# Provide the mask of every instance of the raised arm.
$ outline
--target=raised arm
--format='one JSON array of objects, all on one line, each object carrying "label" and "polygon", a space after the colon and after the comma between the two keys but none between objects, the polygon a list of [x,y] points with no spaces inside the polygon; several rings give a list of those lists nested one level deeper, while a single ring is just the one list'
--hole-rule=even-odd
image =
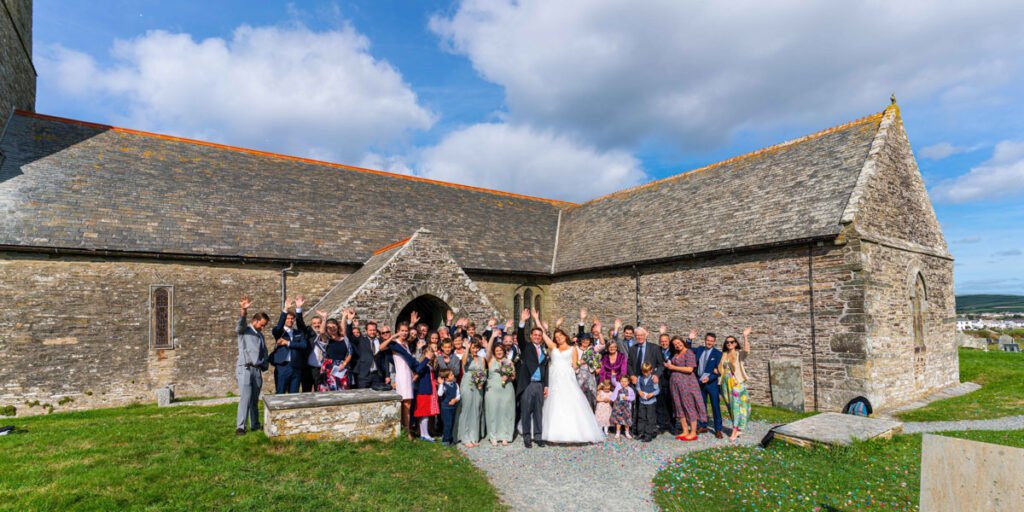
[{"label": "raised arm", "polygon": [[749,337],[752,332],[752,327],[748,327],[744,329],[743,334],[743,345],[742,352],[748,354],[749,354],[750,350]]},{"label": "raised arm", "polygon": [[549,350],[554,350],[557,346],[549,336],[542,322],[539,314],[535,308],[531,312],[531,316],[533,317],[535,324],[541,327],[542,332],[543,340],[545,344]]},{"label": "raised arm", "polygon": [[247,311],[251,304],[251,299],[247,296],[243,296],[240,301],[240,317],[236,326],[236,334],[240,335],[245,333],[248,326],[247,319]]},{"label": "raised arm", "polygon": [[525,330],[526,323],[530,318],[531,314],[529,309],[523,309],[520,315],[520,321],[517,327],[517,344],[519,347],[521,352],[525,352],[528,343],[526,329]]}]

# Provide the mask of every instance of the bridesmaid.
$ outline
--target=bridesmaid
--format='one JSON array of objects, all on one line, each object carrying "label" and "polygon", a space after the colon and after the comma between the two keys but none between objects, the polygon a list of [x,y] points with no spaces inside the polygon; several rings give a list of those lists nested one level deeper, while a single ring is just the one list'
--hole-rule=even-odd
[{"label": "bridesmaid", "polygon": [[463,366],[463,375],[460,387],[461,399],[458,404],[457,415],[458,435],[461,442],[467,447],[477,447],[482,436],[484,392],[474,380],[474,375],[477,371],[486,376],[486,362],[479,354],[480,345],[478,340],[474,339],[462,358]]},{"label": "bridesmaid", "polygon": [[513,381],[515,377],[514,372],[509,376],[503,376],[499,371],[503,362],[511,368],[511,363],[505,360],[506,351],[503,345],[499,343],[491,343],[490,357],[487,362],[488,370],[487,393],[485,404],[485,415],[487,436],[493,446],[499,444],[506,446],[512,440],[515,424],[515,395]]},{"label": "bridesmaid", "polygon": [[744,363],[750,353],[749,339],[752,329],[748,327],[743,332],[743,346],[740,350],[738,340],[733,336],[727,337],[723,348],[723,354],[719,367],[719,374],[723,376],[725,394],[733,427],[729,440],[734,442],[741,434],[742,430],[746,429],[751,410],[751,406],[748,393],[745,384],[749,378],[745,368]]},{"label": "bridesmaid", "polygon": [[697,439],[697,421],[706,422],[707,416],[698,381],[694,372],[697,366],[697,361],[693,351],[688,348],[681,337],[677,336],[670,341],[674,356],[665,364],[666,368],[672,372],[670,378],[670,386],[675,416],[680,422],[683,433],[675,438],[685,441],[692,441]]}]

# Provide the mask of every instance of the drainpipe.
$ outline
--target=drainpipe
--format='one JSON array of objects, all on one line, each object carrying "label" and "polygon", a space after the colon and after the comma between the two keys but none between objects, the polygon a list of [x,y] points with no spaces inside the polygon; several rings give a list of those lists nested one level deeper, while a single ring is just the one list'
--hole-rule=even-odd
[{"label": "drainpipe", "polygon": [[818,377],[816,355],[816,330],[815,307],[813,261],[814,243],[808,245],[808,275],[809,297],[810,323],[811,345],[812,378],[813,394],[813,406],[815,411],[819,411],[818,394]]},{"label": "drainpipe", "polygon": [[294,264],[290,264],[287,268],[280,270],[280,282],[281,296],[280,300],[281,304],[281,310],[284,311],[287,298],[287,275],[289,272],[293,272]]}]

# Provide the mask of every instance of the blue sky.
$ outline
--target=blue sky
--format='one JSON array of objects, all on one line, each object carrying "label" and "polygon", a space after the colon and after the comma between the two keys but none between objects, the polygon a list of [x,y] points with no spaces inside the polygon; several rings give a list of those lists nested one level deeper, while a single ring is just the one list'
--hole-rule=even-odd
[{"label": "blue sky", "polygon": [[89,2],[36,0],[33,50],[39,75],[37,110],[45,113],[359,165],[535,195],[579,201],[757,149],[880,111],[895,91],[920,167],[956,263],[958,293],[1024,293],[1024,4],[996,1],[938,8],[927,2],[860,2],[847,5],[807,5],[801,2],[705,2],[597,0],[368,1],[364,2],[123,1]]}]

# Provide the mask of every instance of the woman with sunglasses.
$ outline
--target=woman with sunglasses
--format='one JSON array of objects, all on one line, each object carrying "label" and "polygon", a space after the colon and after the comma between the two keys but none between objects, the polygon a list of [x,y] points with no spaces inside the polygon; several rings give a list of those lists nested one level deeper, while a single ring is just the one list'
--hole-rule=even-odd
[{"label": "woman with sunglasses", "polygon": [[724,389],[732,424],[732,430],[729,440],[734,441],[740,437],[742,430],[746,429],[751,410],[751,406],[747,389],[745,384],[749,377],[745,369],[744,363],[750,353],[749,339],[752,329],[749,327],[743,330],[743,344],[741,349],[739,342],[735,336],[728,336],[725,341],[722,358],[719,367],[719,374],[723,376]]}]

